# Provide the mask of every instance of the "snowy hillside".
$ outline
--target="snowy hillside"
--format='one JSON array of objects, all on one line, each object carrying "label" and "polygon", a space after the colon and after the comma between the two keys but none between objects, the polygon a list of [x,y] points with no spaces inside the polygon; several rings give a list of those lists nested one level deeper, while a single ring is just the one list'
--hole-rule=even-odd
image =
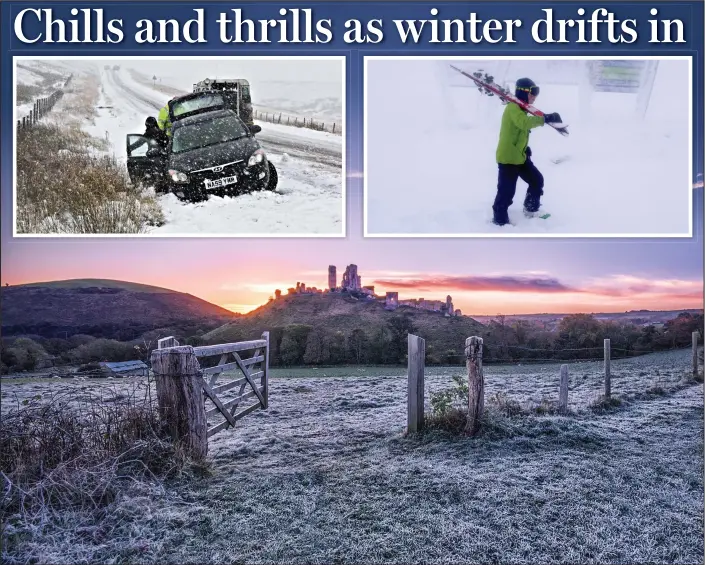
[{"label": "snowy hillside", "polygon": [[[158,235],[182,235],[199,234],[222,235],[270,234],[277,235],[341,235],[343,231],[343,179],[342,136],[300,128],[261,123],[262,132],[256,136],[272,163],[277,167],[279,179],[277,190],[247,194],[233,198],[211,195],[207,201],[194,204],[178,200],[173,194],[154,195],[162,210],[165,222],[161,225],[147,227],[147,232]],[[121,166],[126,169],[126,134],[143,133],[146,116],[156,116],[170,96],[134,80],[128,68],[129,62],[99,61],[87,66],[85,62],[74,70],[92,75],[99,85],[93,101],[95,111],[93,119],[82,123],[80,127],[95,137],[109,141],[109,153],[114,154]],[[68,93],[47,119],[47,123],[63,123],[62,109],[72,106],[72,96]],[[193,73],[197,73],[198,61],[192,61]],[[63,69],[68,63],[64,63],[56,69]],[[119,70],[112,69],[119,62]]]},{"label": "snowy hillside", "polygon": [[494,75],[496,82],[510,86],[521,76],[531,76],[542,89],[534,105],[546,112],[559,112],[571,135],[565,138],[549,127],[533,129],[530,139],[534,162],[546,179],[541,211],[552,214],[547,220],[525,218],[521,208],[527,185],[520,180],[509,217],[514,225],[501,227],[490,224],[497,183],[496,149],[503,106],[496,97],[483,96],[468,79],[448,67],[452,61],[407,60],[372,60],[367,63],[366,139],[367,231],[371,234],[584,234],[588,235],[633,234],[688,234],[691,191],[688,64],[684,61],[660,61],[645,117],[637,115],[637,94],[590,92],[580,78],[586,73],[582,62],[505,61],[452,62],[468,71],[482,69]]}]

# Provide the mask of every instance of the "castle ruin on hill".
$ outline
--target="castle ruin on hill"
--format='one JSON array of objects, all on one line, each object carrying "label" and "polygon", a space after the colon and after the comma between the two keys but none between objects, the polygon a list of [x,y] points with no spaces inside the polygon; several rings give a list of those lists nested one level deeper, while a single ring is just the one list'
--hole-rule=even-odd
[{"label": "castle ruin on hill", "polygon": [[[325,290],[314,287],[307,287],[305,283],[297,282],[296,287],[288,288],[287,295],[308,295],[328,293],[346,293],[359,299],[363,300],[383,302],[385,309],[393,311],[401,307],[408,307],[440,313],[447,317],[462,315],[460,309],[455,309],[450,294],[446,297],[445,301],[439,300],[428,300],[423,298],[399,300],[399,293],[395,291],[386,292],[385,296],[377,296],[374,291],[375,286],[363,286],[361,276],[358,272],[358,268],[356,264],[351,264],[346,267],[338,286],[337,271],[336,265],[330,265],[328,269],[327,286]],[[280,300],[282,293],[278,288],[275,292],[275,298]]]}]

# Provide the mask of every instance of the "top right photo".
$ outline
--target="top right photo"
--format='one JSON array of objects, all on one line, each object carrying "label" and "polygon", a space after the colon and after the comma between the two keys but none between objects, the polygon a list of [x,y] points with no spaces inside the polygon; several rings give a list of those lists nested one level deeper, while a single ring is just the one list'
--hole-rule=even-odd
[{"label": "top right photo", "polygon": [[469,57],[365,57],[365,237],[692,237],[693,146],[692,57],[498,57],[493,59]]}]

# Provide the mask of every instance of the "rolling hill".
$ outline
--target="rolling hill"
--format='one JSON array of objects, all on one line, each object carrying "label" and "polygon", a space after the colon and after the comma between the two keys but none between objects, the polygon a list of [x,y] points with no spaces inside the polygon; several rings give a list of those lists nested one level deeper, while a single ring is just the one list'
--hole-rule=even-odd
[{"label": "rolling hill", "polygon": [[209,329],[236,318],[236,314],[192,295],[158,287],[123,281],[96,279],[76,279],[71,280],[36,283],[4,287],[1,292],[2,326],[3,335],[37,334],[46,337],[56,337],[81,333],[119,339],[130,339],[148,330],[163,327],[192,327],[199,324]]},{"label": "rolling hill", "polygon": [[416,329],[414,333],[432,341],[439,350],[461,348],[468,336],[481,335],[482,325],[468,316],[445,317],[439,313],[402,306],[395,311],[385,310],[383,302],[358,300],[346,294],[283,295],[280,299],[273,300],[257,309],[202,336],[210,343],[219,343],[250,339],[264,331],[299,324],[308,325],[329,333],[342,332],[348,334],[356,329],[361,329],[371,338],[379,333],[380,329],[385,328],[393,318],[406,314]]}]

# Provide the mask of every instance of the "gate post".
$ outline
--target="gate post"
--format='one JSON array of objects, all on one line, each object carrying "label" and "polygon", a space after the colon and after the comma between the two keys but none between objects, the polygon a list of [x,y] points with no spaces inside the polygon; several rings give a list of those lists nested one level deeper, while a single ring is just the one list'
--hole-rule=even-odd
[{"label": "gate post", "polygon": [[424,381],[425,359],[425,339],[408,333],[408,396],[407,407],[408,411],[407,432],[412,433],[417,432],[422,430],[424,425]]},{"label": "gate post", "polygon": [[198,361],[192,346],[182,346],[166,349],[157,349],[152,352],[151,363],[155,378],[160,417],[168,429],[172,439],[182,444],[194,459],[203,459],[207,453],[207,420],[205,411],[202,386],[203,382]]},{"label": "gate post", "polygon": [[483,338],[475,336],[466,339],[465,347],[466,363],[468,374],[468,413],[465,431],[467,435],[474,436],[479,432],[484,409],[484,379],[482,363]]}]

